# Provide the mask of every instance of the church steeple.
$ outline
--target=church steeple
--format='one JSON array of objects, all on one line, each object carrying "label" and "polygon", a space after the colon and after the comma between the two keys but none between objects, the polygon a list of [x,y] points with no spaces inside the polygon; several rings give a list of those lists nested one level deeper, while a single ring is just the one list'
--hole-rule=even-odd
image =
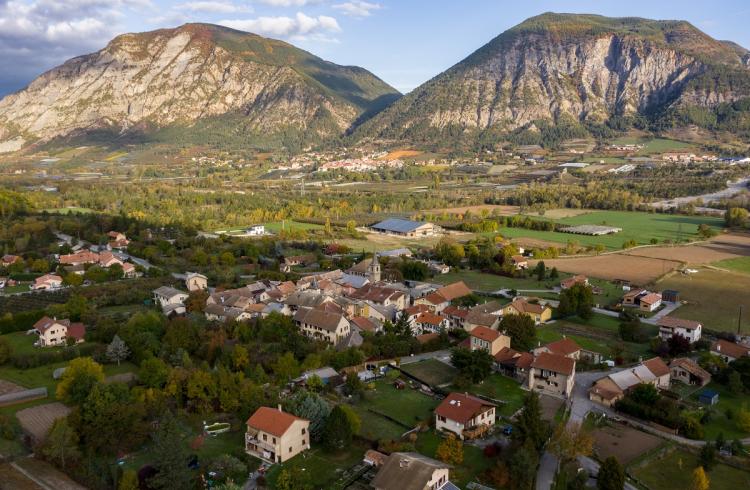
[{"label": "church steeple", "polygon": [[368,277],[371,283],[380,282],[381,278],[381,268],[378,259],[377,253],[374,253],[373,258],[368,268]]}]

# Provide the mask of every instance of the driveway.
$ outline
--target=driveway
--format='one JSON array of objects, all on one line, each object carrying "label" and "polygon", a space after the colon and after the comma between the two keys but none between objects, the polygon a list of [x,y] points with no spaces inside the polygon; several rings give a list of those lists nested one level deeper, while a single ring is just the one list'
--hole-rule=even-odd
[{"label": "driveway", "polygon": [[642,322],[649,324],[656,325],[659,320],[675,311],[675,310],[681,306],[681,303],[666,303],[666,307],[659,311],[650,318],[642,319]]}]

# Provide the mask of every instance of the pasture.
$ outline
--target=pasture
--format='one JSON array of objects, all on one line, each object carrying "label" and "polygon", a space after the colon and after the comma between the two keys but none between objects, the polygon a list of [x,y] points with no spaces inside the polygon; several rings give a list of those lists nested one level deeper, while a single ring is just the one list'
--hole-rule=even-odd
[{"label": "pasture", "polygon": [[[664,453],[658,454],[628,470],[652,490],[669,490],[677,488],[690,488],[692,483],[692,472],[699,464],[697,455],[684,449],[674,449]],[[742,488],[750,488],[750,473],[721,463],[715,466],[707,475],[710,481],[710,489],[715,490],[736,490]]]},{"label": "pasture", "polygon": [[603,236],[576,235],[551,231],[539,231],[520,228],[500,228],[500,234],[508,239],[525,237],[565,244],[569,241],[573,241],[583,246],[593,246],[600,244],[611,250],[620,250],[626,241],[632,240],[639,245],[649,245],[653,239],[659,242],[684,242],[698,239],[697,229],[700,224],[706,224],[720,231],[723,225],[723,219],[715,217],[671,215],[665,214],[619,211],[591,211],[558,219],[546,216],[542,218],[566,225],[601,225],[623,228],[621,232]]},{"label": "pasture", "polygon": [[747,313],[750,309],[750,281],[750,275],[734,272],[722,271],[706,268],[700,268],[696,274],[683,274],[675,273],[659,281],[655,286],[659,289],[674,289],[680,291],[680,297],[684,304],[677,312],[677,316],[702,322],[705,328],[715,330],[737,332],[739,306],[743,306],[745,313],[740,327],[744,333],[750,332],[750,320]]},{"label": "pasture", "polygon": [[715,263],[714,266],[720,268],[728,270],[745,274],[750,274],[750,257],[737,257],[739,258],[726,259]]}]

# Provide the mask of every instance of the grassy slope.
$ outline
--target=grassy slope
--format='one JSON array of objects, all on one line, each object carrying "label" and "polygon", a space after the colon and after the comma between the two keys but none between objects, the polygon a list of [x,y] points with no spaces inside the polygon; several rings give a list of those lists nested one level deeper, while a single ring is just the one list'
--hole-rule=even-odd
[{"label": "grassy slope", "polygon": [[[692,481],[692,472],[698,463],[697,457],[692,453],[683,450],[677,449],[664,456],[654,458],[645,465],[630,469],[635,476],[647,484],[651,490],[669,490],[679,488],[690,488]],[[713,470],[708,473],[712,490],[734,490],[750,487],[750,473],[720,463]]]}]

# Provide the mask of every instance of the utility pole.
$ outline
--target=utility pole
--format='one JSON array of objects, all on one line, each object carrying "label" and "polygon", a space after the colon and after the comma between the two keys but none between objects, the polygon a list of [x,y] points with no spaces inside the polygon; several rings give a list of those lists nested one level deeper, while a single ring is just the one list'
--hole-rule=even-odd
[{"label": "utility pole", "polygon": [[739,336],[741,333],[741,323],[743,307],[741,304],[739,307],[738,320],[737,335]]}]

